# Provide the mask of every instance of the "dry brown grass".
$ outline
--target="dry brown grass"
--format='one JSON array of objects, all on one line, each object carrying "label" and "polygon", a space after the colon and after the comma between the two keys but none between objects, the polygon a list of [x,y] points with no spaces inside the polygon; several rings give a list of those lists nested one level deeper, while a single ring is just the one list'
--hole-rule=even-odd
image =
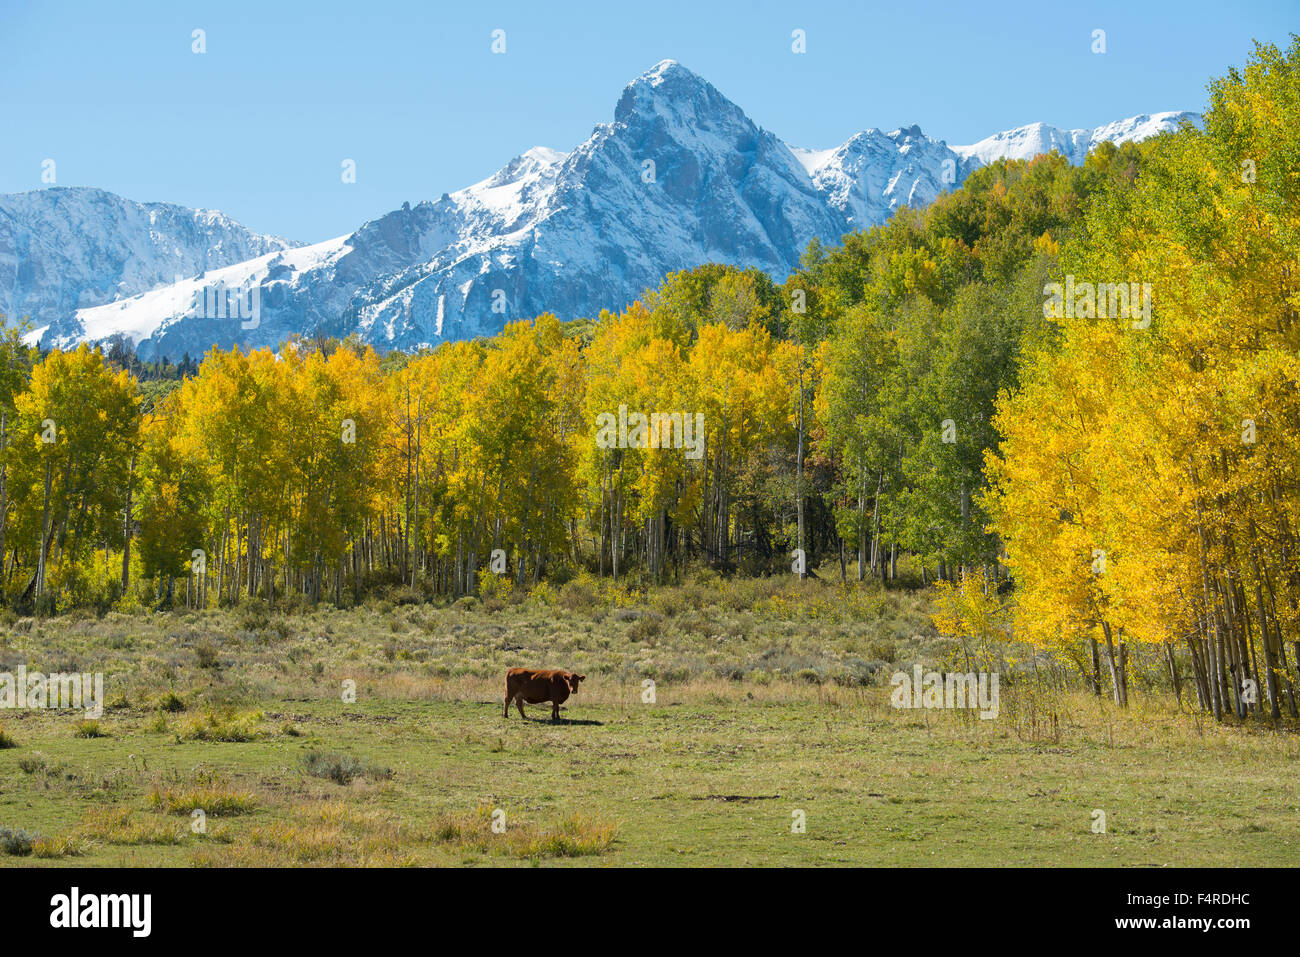
[{"label": "dry brown grass", "polygon": [[183,827],[174,822],[143,814],[130,807],[113,807],[88,811],[82,823],[66,837],[70,839],[114,845],[172,845],[182,843],[185,833]]},{"label": "dry brown grass", "polygon": [[174,814],[189,814],[198,809],[210,816],[226,816],[250,813],[258,804],[251,792],[213,786],[176,789],[155,786],[148,799],[150,806],[155,809]]},{"label": "dry brown grass", "polygon": [[571,814],[550,825],[540,825],[533,822],[513,823],[501,812],[488,805],[480,805],[475,812],[441,816],[432,827],[434,839],[463,851],[471,851],[482,854],[496,854],[524,858],[575,857],[601,854],[611,849],[616,838],[617,828],[615,824],[584,813]]}]

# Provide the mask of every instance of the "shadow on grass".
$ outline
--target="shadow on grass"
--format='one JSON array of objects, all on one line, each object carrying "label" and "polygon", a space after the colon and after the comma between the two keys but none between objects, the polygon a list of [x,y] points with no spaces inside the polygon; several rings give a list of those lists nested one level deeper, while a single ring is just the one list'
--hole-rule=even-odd
[{"label": "shadow on grass", "polygon": [[590,719],[578,719],[562,718],[555,720],[549,717],[544,718],[540,718],[528,716],[524,719],[529,723],[534,723],[552,725],[583,726],[604,726],[602,721]]}]

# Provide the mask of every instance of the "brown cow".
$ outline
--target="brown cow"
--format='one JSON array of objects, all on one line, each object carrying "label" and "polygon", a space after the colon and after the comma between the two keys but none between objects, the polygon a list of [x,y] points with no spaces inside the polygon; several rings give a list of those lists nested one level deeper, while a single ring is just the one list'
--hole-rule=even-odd
[{"label": "brown cow", "polygon": [[580,682],[586,679],[584,675],[562,670],[539,670],[523,668],[512,668],[507,671],[504,717],[508,718],[509,706],[512,701],[517,705],[521,717],[527,719],[523,707],[524,703],[534,704],[548,702],[552,703],[552,721],[559,721],[560,705],[572,694],[577,694]]}]

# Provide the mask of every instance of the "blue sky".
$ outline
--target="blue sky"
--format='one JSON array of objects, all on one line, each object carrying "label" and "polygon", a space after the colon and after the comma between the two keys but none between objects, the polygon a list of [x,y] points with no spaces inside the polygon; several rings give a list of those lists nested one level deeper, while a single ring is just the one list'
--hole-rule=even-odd
[{"label": "blue sky", "polygon": [[[65,3],[0,0],[0,193],[42,188],[42,160],[55,159],[57,186],[95,185],[132,198],[220,209],[256,230],[311,242],[344,234],[406,201],[419,202],[482,179],[533,144],[569,150],[611,117],[622,86],[661,59],[671,56],[709,80],[760,124],[794,144],[824,149],[865,128],[919,124],[926,133],[959,145],[1031,121],[1086,128],[1143,112],[1203,108],[1207,81],[1246,60],[1254,38],[1282,45],[1299,25],[1295,1],[1056,3],[821,2],[792,0],[601,2],[386,1]],[[807,53],[791,53],[791,31],[806,31]],[[1106,30],[1106,54],[1091,53],[1092,30]],[[506,54],[490,52],[494,29],[506,30]],[[342,183],[340,163],[356,160],[356,183]],[[205,30],[207,53],[192,53],[192,30]]]}]

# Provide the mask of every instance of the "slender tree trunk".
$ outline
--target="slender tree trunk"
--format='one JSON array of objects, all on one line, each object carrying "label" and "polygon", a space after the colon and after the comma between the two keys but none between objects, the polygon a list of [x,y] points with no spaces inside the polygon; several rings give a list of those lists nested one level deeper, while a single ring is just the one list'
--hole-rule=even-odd
[{"label": "slender tree trunk", "polygon": [[1117,705],[1123,706],[1121,669],[1122,664],[1117,652],[1109,623],[1103,618],[1101,624],[1107,649],[1108,660],[1112,681],[1112,691],[1114,700]]},{"label": "slender tree trunk", "polygon": [[52,463],[47,459],[45,465],[43,509],[42,516],[42,534],[39,551],[35,593],[38,600],[43,596],[48,552],[52,541],[52,528],[50,516],[50,500],[52,489]]},{"label": "slender tree trunk", "polygon": [[132,534],[132,499],[134,472],[136,461],[136,456],[133,452],[129,461],[127,483],[125,493],[124,524],[123,529],[124,539],[121,578],[121,589],[124,597],[129,587],[130,557]]},{"label": "slender tree trunk", "polygon": [[1175,691],[1180,712],[1182,707],[1181,696],[1181,685],[1177,667],[1172,643],[1166,643],[1165,646],[1166,657]]},{"label": "slender tree trunk", "polygon": [[1090,680],[1094,694],[1099,697],[1101,696],[1101,670],[1099,650],[1099,645],[1094,635],[1089,638],[1091,650],[1092,669]]},{"label": "slender tree trunk", "polygon": [[803,579],[805,575],[806,554],[805,549],[805,509],[803,479],[804,405],[803,372],[801,359],[799,370],[799,398],[796,479],[796,496],[798,535],[798,547],[801,560],[799,564],[799,578]]},{"label": "slender tree trunk", "polygon": [[0,409],[0,603],[4,598],[5,586],[6,582],[5,567],[6,562],[5,537],[7,522],[8,500],[7,471],[7,447],[8,441],[7,418],[7,411]]}]

